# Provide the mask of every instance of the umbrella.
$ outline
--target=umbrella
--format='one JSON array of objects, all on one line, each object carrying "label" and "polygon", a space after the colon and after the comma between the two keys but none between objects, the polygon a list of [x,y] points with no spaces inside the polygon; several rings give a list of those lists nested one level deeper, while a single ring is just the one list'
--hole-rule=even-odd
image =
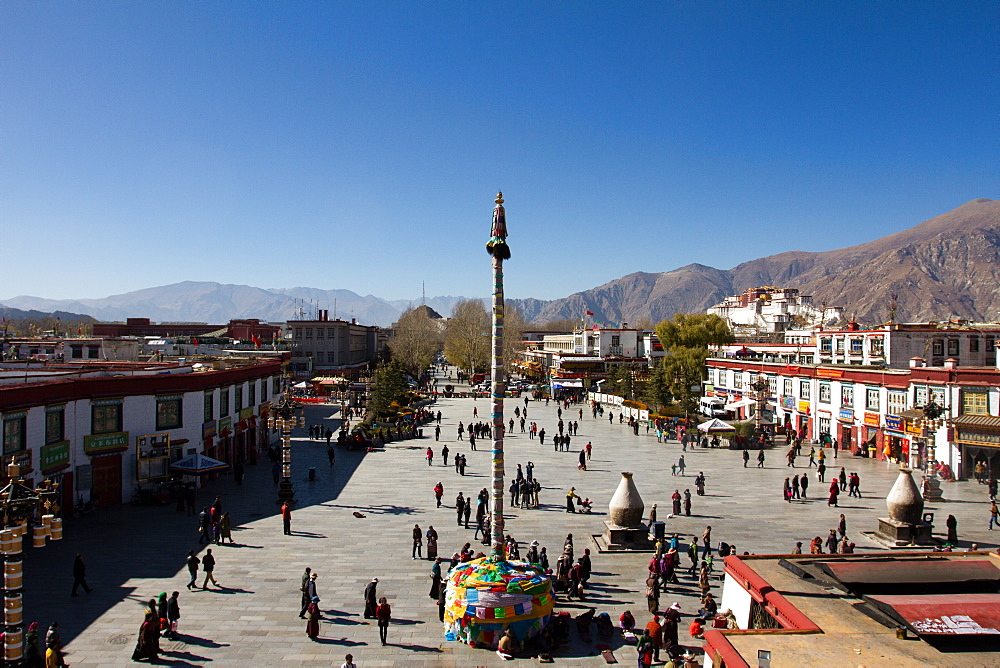
[{"label": "umbrella", "polygon": [[198,454],[190,455],[171,464],[171,469],[184,474],[193,475],[201,475],[226,469],[230,466],[224,462],[208,457],[199,453]]},{"label": "umbrella", "polygon": [[710,420],[698,425],[697,430],[708,433],[730,432],[734,432],[735,428],[728,424],[716,418]]}]

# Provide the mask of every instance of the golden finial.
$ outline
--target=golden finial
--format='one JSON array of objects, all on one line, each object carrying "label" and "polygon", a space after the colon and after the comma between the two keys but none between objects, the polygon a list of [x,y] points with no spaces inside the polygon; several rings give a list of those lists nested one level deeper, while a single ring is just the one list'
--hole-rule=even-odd
[{"label": "golden finial", "polygon": [[502,192],[498,191],[497,198],[496,197],[495,203],[500,204],[502,204],[504,201],[502,197]]}]

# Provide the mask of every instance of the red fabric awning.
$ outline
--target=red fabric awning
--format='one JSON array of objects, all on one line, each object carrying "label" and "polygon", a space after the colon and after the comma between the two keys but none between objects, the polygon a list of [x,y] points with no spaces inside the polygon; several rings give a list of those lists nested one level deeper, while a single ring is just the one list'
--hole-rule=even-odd
[{"label": "red fabric awning", "polygon": [[873,600],[890,607],[921,635],[1000,635],[1000,594],[956,594],[952,595],[881,595],[868,597]]}]

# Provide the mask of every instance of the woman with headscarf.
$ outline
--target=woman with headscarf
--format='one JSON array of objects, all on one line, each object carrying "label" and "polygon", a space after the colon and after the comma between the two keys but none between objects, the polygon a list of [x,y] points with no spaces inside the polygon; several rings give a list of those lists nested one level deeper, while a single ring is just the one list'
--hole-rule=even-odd
[{"label": "woman with headscarf", "polygon": [[232,545],[234,542],[231,533],[231,520],[229,511],[226,511],[222,516],[220,521],[221,543],[225,543],[227,539]]},{"label": "woman with headscarf", "polygon": [[144,621],[140,627],[137,644],[132,657],[133,661],[137,661],[143,658],[148,658],[152,663],[158,659],[159,645],[158,647],[159,631],[159,621],[155,616],[155,612],[147,612],[145,616]]},{"label": "woman with headscarf", "polygon": [[44,657],[42,653],[39,639],[38,622],[32,622],[28,627],[25,637],[25,642],[24,665],[28,668],[36,668],[42,666],[44,662]]},{"label": "woman with headscarf", "polygon": [[664,612],[662,627],[663,646],[668,647],[678,644],[678,628],[680,619],[679,604],[675,602]]},{"label": "woman with headscarf", "polygon": [[314,596],[307,608],[306,615],[307,622],[306,631],[308,637],[312,640],[316,640],[319,634],[321,614],[318,604],[320,600],[318,596]]},{"label": "woman with headscarf", "polygon": [[169,627],[167,622],[168,616],[168,601],[166,592],[161,592],[157,600],[157,616],[160,622],[160,627],[161,631]]},{"label": "woman with headscarf", "polygon": [[537,540],[531,542],[527,551],[526,555],[526,559],[529,563],[534,564],[538,564],[539,560],[539,555],[538,551],[539,547],[539,544]]}]

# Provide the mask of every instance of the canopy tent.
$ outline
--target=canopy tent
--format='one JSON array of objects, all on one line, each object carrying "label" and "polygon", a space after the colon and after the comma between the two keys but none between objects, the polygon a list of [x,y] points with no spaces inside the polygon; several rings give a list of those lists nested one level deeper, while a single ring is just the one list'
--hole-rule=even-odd
[{"label": "canopy tent", "polygon": [[570,388],[582,388],[583,384],[581,380],[553,380],[551,384],[553,389]]},{"label": "canopy tent", "polygon": [[221,471],[230,467],[224,462],[211,458],[199,453],[182,458],[173,463],[170,468],[174,471],[185,474],[192,475],[201,475],[213,472]]},{"label": "canopy tent", "polygon": [[304,381],[293,385],[293,388],[300,389],[305,389],[311,387],[309,383],[308,383]]},{"label": "canopy tent", "polygon": [[725,409],[728,410],[751,406],[756,404],[757,402],[751,399],[747,398],[740,398],[724,406]]},{"label": "canopy tent", "polygon": [[734,432],[735,428],[717,418],[714,418],[698,425],[697,429],[702,432],[709,433]]}]

